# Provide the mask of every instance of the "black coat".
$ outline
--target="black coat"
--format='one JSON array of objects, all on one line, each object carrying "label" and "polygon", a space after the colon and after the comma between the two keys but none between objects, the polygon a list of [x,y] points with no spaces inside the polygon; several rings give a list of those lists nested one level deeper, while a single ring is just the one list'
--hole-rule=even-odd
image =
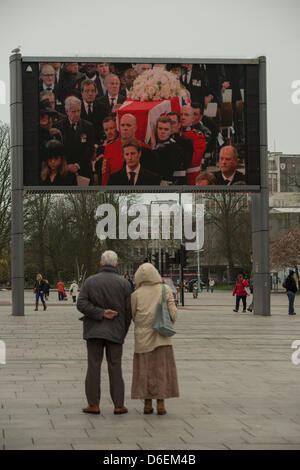
[{"label": "black coat", "polygon": [[292,276],[288,276],[285,282],[285,287],[287,291],[296,292],[297,292],[297,288],[295,280]]},{"label": "black coat", "polygon": [[[156,174],[141,167],[139,173],[136,184],[136,186],[145,185],[156,185],[156,186],[160,184],[161,177]],[[123,168],[119,171],[111,174],[109,178],[108,185],[125,185],[129,186],[129,182],[125,168]]]},{"label": "black coat", "polygon": [[62,132],[63,142],[66,150],[67,164],[76,163],[80,165],[79,175],[84,177],[91,178],[92,171],[91,160],[94,150],[94,144],[95,142],[93,125],[89,122],[81,119],[78,122],[76,131],[73,130],[68,119],[58,122],[56,126]]},{"label": "black coat", "polygon": [[[81,288],[77,303],[77,309],[84,314],[83,323],[84,321],[83,338],[86,340],[94,338],[105,339],[112,342],[122,344],[124,340],[131,322],[131,289],[130,285],[126,279],[119,275],[116,269],[110,266],[102,266],[98,274],[89,277]],[[104,312],[107,308],[118,312],[118,316],[111,320],[104,318]]]},{"label": "black coat", "polygon": [[[108,94],[106,94],[106,95],[96,99],[97,102],[101,105],[103,114],[106,116],[110,114],[111,112],[111,108],[108,96]],[[117,102],[114,102],[115,106],[117,104],[122,104],[126,99],[127,98],[123,95],[119,93],[117,97]]]},{"label": "black coat", "polygon": [[[232,184],[239,182],[243,182],[245,185],[246,183],[246,177],[241,172],[237,171],[236,171],[235,175],[230,185],[234,185]],[[225,181],[222,176],[222,172],[220,171],[216,172],[215,171],[214,175],[216,179],[216,185],[227,185]]]},{"label": "black coat", "polygon": [[45,186],[77,186],[77,179],[75,174],[71,172],[66,172],[68,173],[64,176],[63,176],[58,173],[54,179],[52,183],[49,176],[49,174],[44,181],[41,181],[41,184]]},{"label": "black coat", "polygon": [[209,91],[209,85],[206,76],[203,72],[198,71],[193,67],[191,76],[189,84],[186,80],[186,74],[184,73],[181,78],[181,82],[186,89],[190,92],[191,96],[191,101],[203,104],[204,102],[204,97],[210,94]]},{"label": "black coat", "polygon": [[45,284],[44,280],[38,281],[36,280],[35,282],[34,289],[36,289],[36,293],[41,293],[39,292],[45,293],[47,291],[46,282]]},{"label": "black coat", "polygon": [[96,71],[96,78],[94,82],[97,88],[98,94],[97,93],[97,98],[99,98],[105,95],[106,91],[106,90],[103,89],[99,75],[98,71],[97,73]]},{"label": "black coat", "polygon": [[184,158],[183,149],[175,140],[176,139],[171,139],[171,141],[165,145],[156,149],[158,156],[159,170],[162,180],[171,181],[173,182],[173,175],[174,171],[182,171],[188,169],[187,163],[187,159]]},{"label": "black coat", "polygon": [[95,101],[93,105],[93,110],[90,116],[89,117],[85,109],[84,103],[82,101],[81,112],[81,119],[85,120],[89,122],[93,125],[94,129],[95,141],[98,145],[103,137],[103,120],[106,116],[103,106],[100,105],[99,102]]}]

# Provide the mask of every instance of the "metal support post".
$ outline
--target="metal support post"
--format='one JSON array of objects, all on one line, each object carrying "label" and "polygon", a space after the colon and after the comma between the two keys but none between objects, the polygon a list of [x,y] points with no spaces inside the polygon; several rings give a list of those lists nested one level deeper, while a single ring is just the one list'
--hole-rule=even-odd
[{"label": "metal support post", "polygon": [[11,263],[12,281],[12,315],[17,316],[24,316],[24,235],[23,212],[23,124],[22,89],[22,69],[21,54],[17,53],[10,56],[10,102],[11,124],[11,176],[12,198],[12,259]]},{"label": "metal support post", "polygon": [[259,97],[260,141],[260,160],[261,182],[261,192],[252,195],[252,234],[253,256],[253,264],[254,314],[267,316],[271,315],[270,310],[270,283],[269,260],[269,198],[268,175],[267,135],[267,113],[266,108],[267,104],[266,87],[266,57],[260,57],[259,74]]}]

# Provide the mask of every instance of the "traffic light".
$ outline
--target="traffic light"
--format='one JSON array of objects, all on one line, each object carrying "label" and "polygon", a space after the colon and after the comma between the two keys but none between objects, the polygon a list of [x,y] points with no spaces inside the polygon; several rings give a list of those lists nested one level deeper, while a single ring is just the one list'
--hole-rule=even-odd
[{"label": "traffic light", "polygon": [[157,269],[159,270],[159,253],[157,252],[155,253],[153,253],[152,256],[152,265],[153,263],[156,268]]}]

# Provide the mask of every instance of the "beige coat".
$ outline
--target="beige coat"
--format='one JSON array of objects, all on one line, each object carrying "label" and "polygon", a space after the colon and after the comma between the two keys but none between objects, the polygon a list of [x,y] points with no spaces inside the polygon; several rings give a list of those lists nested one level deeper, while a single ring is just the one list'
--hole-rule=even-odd
[{"label": "beige coat", "polygon": [[[149,263],[145,263],[140,266],[135,275],[136,290],[131,297],[132,317],[135,324],[135,353],[146,353],[152,351],[158,347],[172,344],[170,337],[165,337],[161,335],[152,328],[154,322],[157,307],[162,298],[162,280],[160,275],[153,265]],[[168,285],[165,285],[167,303],[172,321],[175,322],[177,318],[177,311],[171,289]]]}]

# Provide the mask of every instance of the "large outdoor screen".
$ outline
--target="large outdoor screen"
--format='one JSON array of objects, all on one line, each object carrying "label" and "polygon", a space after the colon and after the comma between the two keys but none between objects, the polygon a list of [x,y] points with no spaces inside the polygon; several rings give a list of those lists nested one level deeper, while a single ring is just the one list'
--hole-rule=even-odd
[{"label": "large outdoor screen", "polygon": [[186,191],[202,187],[247,187],[260,186],[258,62],[248,63],[233,61],[198,63],[165,63],[91,62],[55,61],[45,59],[39,61],[23,60],[22,78],[23,86],[24,186],[50,190],[91,187],[98,188],[123,188],[127,190],[161,188]]}]

